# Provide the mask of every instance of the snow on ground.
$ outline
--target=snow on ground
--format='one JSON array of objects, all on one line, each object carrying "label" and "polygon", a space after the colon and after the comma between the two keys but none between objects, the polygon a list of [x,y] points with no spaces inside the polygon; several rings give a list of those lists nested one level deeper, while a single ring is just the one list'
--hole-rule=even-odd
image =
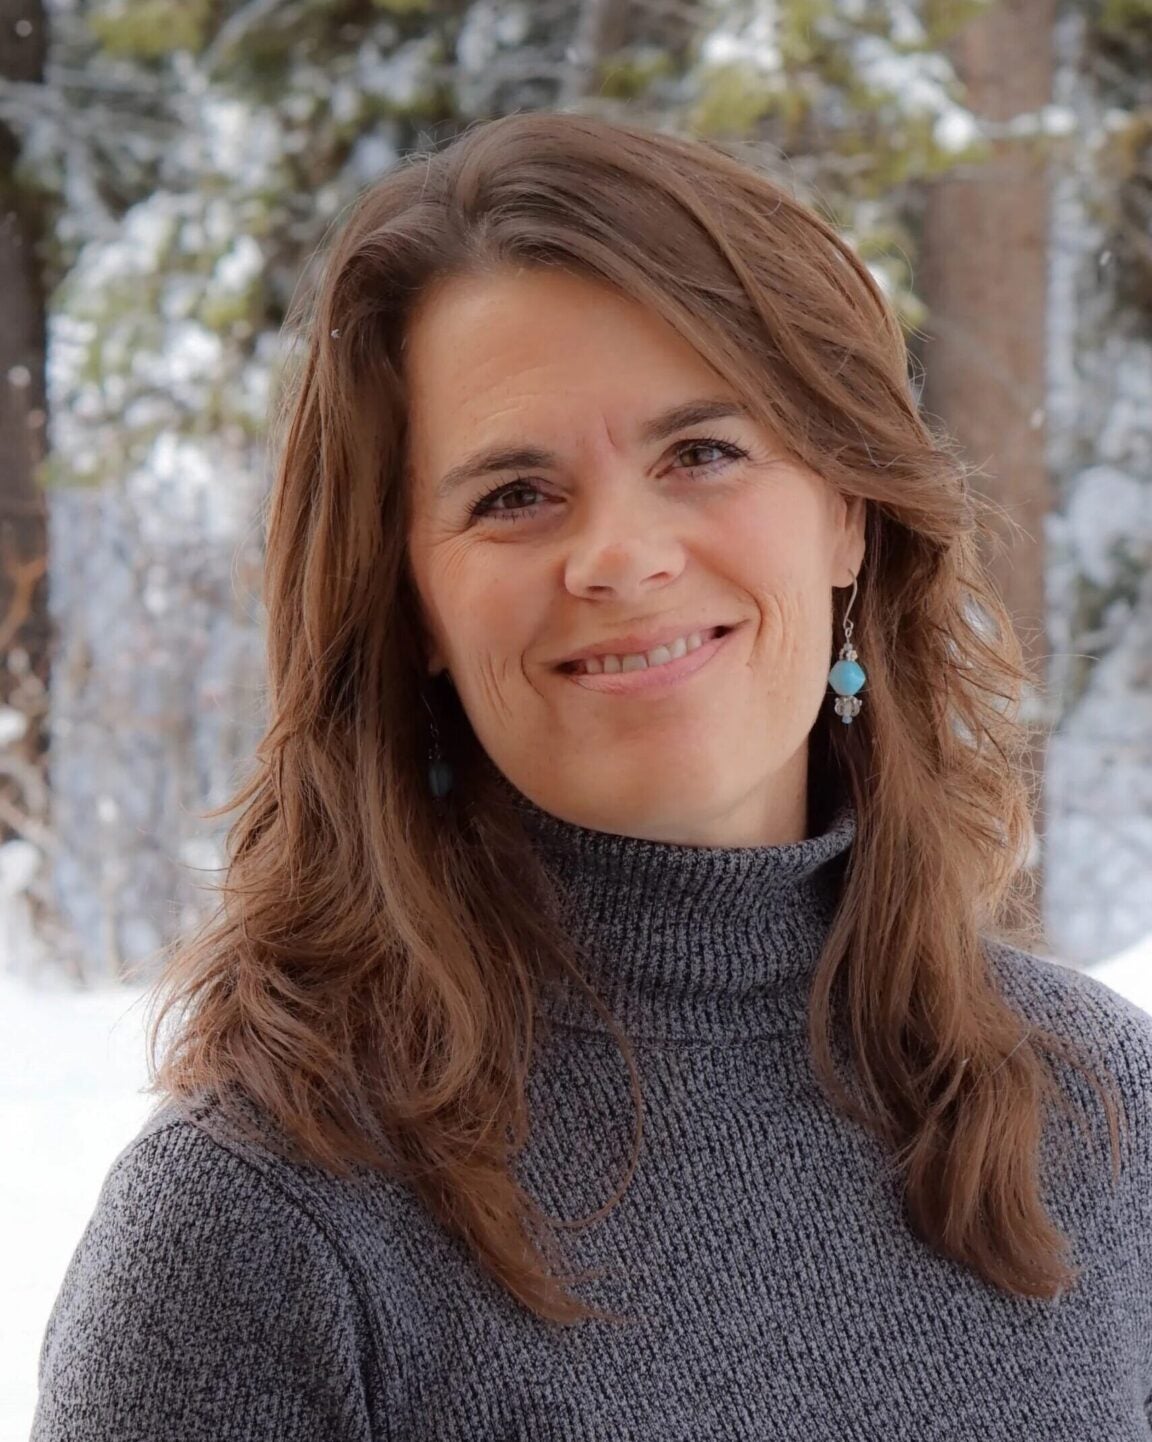
[{"label": "snow on ground", "polygon": [[103,1179],[114,1157],[139,1130],[154,1102],[140,1090],[148,1081],[143,1049],[144,993],[139,989],[104,989],[86,993],[34,990],[25,980],[0,975],[0,1130],[7,1164],[0,1182],[0,1433],[0,1442],[28,1442],[36,1393],[36,1366],[45,1323],[69,1260],[93,1210]]},{"label": "snow on ground", "polygon": [[[94,1208],[102,1182],[114,1158],[139,1130],[152,1108],[143,1049],[146,993],[140,989],[104,989],[87,993],[33,990],[24,980],[0,975],[0,1130],[7,1156],[15,1160],[0,1183],[0,1276],[6,1281],[0,1299],[0,1442],[27,1442],[35,1402],[37,1360],[47,1319],[70,1258]],[[1093,975],[1152,1013],[1152,935],[1143,943],[1091,969]]]},{"label": "snow on ground", "polygon": [[1152,1014],[1152,935],[1142,941],[1105,961],[1087,968],[1089,972],[1117,992],[1125,996],[1146,1011]]}]

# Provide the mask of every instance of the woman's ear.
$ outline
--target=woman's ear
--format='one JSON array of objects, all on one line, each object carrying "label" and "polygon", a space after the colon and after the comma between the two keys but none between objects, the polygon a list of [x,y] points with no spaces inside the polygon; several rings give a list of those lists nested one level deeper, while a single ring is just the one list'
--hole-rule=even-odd
[{"label": "woman's ear", "polygon": [[836,560],[850,571],[850,579],[844,584],[851,584],[851,578],[857,576],[863,563],[866,544],[867,499],[859,496],[844,496],[842,500],[844,508],[840,543]]}]

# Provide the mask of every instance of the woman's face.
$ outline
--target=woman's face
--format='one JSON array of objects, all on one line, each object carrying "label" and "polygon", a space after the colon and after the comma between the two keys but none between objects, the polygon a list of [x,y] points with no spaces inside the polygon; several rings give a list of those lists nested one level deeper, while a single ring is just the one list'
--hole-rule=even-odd
[{"label": "woman's face", "polygon": [[[539,269],[447,281],[423,298],[406,341],[411,499],[410,560],[424,615],[430,673],[447,669],[477,738],[498,769],[526,796],[555,815],[600,830],[700,845],[773,844],[806,836],[807,737],[823,705],[833,653],[832,587],[849,585],[863,558],[864,502],[842,498],[817,475],[789,460],[767,431],[740,413],[660,422],[673,409],[711,401],[738,406],[736,393],[663,319],[603,286],[565,272]],[[557,667],[563,658],[593,649],[634,655],[661,638],[734,627],[716,647],[705,644],[662,678],[659,667],[581,679]],[[480,452],[531,450],[537,457],[497,458],[492,469],[463,471]]]}]

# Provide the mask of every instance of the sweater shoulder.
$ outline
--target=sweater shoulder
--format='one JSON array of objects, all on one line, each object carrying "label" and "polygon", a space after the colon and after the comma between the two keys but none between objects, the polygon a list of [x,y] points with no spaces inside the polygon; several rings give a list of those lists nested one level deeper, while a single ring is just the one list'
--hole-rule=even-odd
[{"label": "sweater shoulder", "polygon": [[[1152,1015],[1093,974],[999,941],[985,938],[986,954],[1005,998],[1029,1025],[1041,1027],[1072,1043],[1095,1072],[1115,1081],[1129,1130],[1127,1138],[1128,1164],[1136,1170],[1136,1186],[1152,1199]],[[1088,1083],[1076,1079],[1075,1088],[1081,1099],[1089,1099]],[[1152,1200],[1147,1209],[1152,1219]]]},{"label": "sweater shoulder", "polygon": [[991,967],[1007,1000],[1031,1023],[1047,1027],[1092,1052],[1108,1064],[1120,1063],[1134,1094],[1142,1094],[1147,1101],[1152,1094],[1152,1015],[1095,975],[1051,958],[1029,952],[995,939],[983,939]]},{"label": "sweater shoulder", "polygon": [[112,1163],[59,1290],[41,1343],[38,1399],[31,1442],[160,1436],[173,1415],[181,1415],[186,1439],[309,1439],[320,1436],[364,1442],[374,1434],[371,1418],[377,1392],[372,1329],[361,1297],[329,1231],[275,1175],[217,1141],[185,1109],[167,1104],[154,1113]]}]

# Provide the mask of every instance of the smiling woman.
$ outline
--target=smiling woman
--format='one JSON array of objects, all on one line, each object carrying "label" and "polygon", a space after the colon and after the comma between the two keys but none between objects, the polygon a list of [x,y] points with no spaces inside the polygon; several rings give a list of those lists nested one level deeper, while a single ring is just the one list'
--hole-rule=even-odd
[{"label": "smiling woman", "polygon": [[516,113],[407,160],[365,193],[331,248],[285,395],[279,469],[267,519],[268,730],[241,791],[219,914],[168,958],[152,1027],[155,1115],[113,1166],[48,1323],[34,1439],[620,1439],[1149,1439],[1152,1431],[1152,1020],[1098,982],[1020,949],[1005,925],[1033,836],[1020,646],[979,559],[991,529],[952,444],[917,412],[901,328],[864,264],[822,219],[749,163],[714,144],[576,114]]}]

